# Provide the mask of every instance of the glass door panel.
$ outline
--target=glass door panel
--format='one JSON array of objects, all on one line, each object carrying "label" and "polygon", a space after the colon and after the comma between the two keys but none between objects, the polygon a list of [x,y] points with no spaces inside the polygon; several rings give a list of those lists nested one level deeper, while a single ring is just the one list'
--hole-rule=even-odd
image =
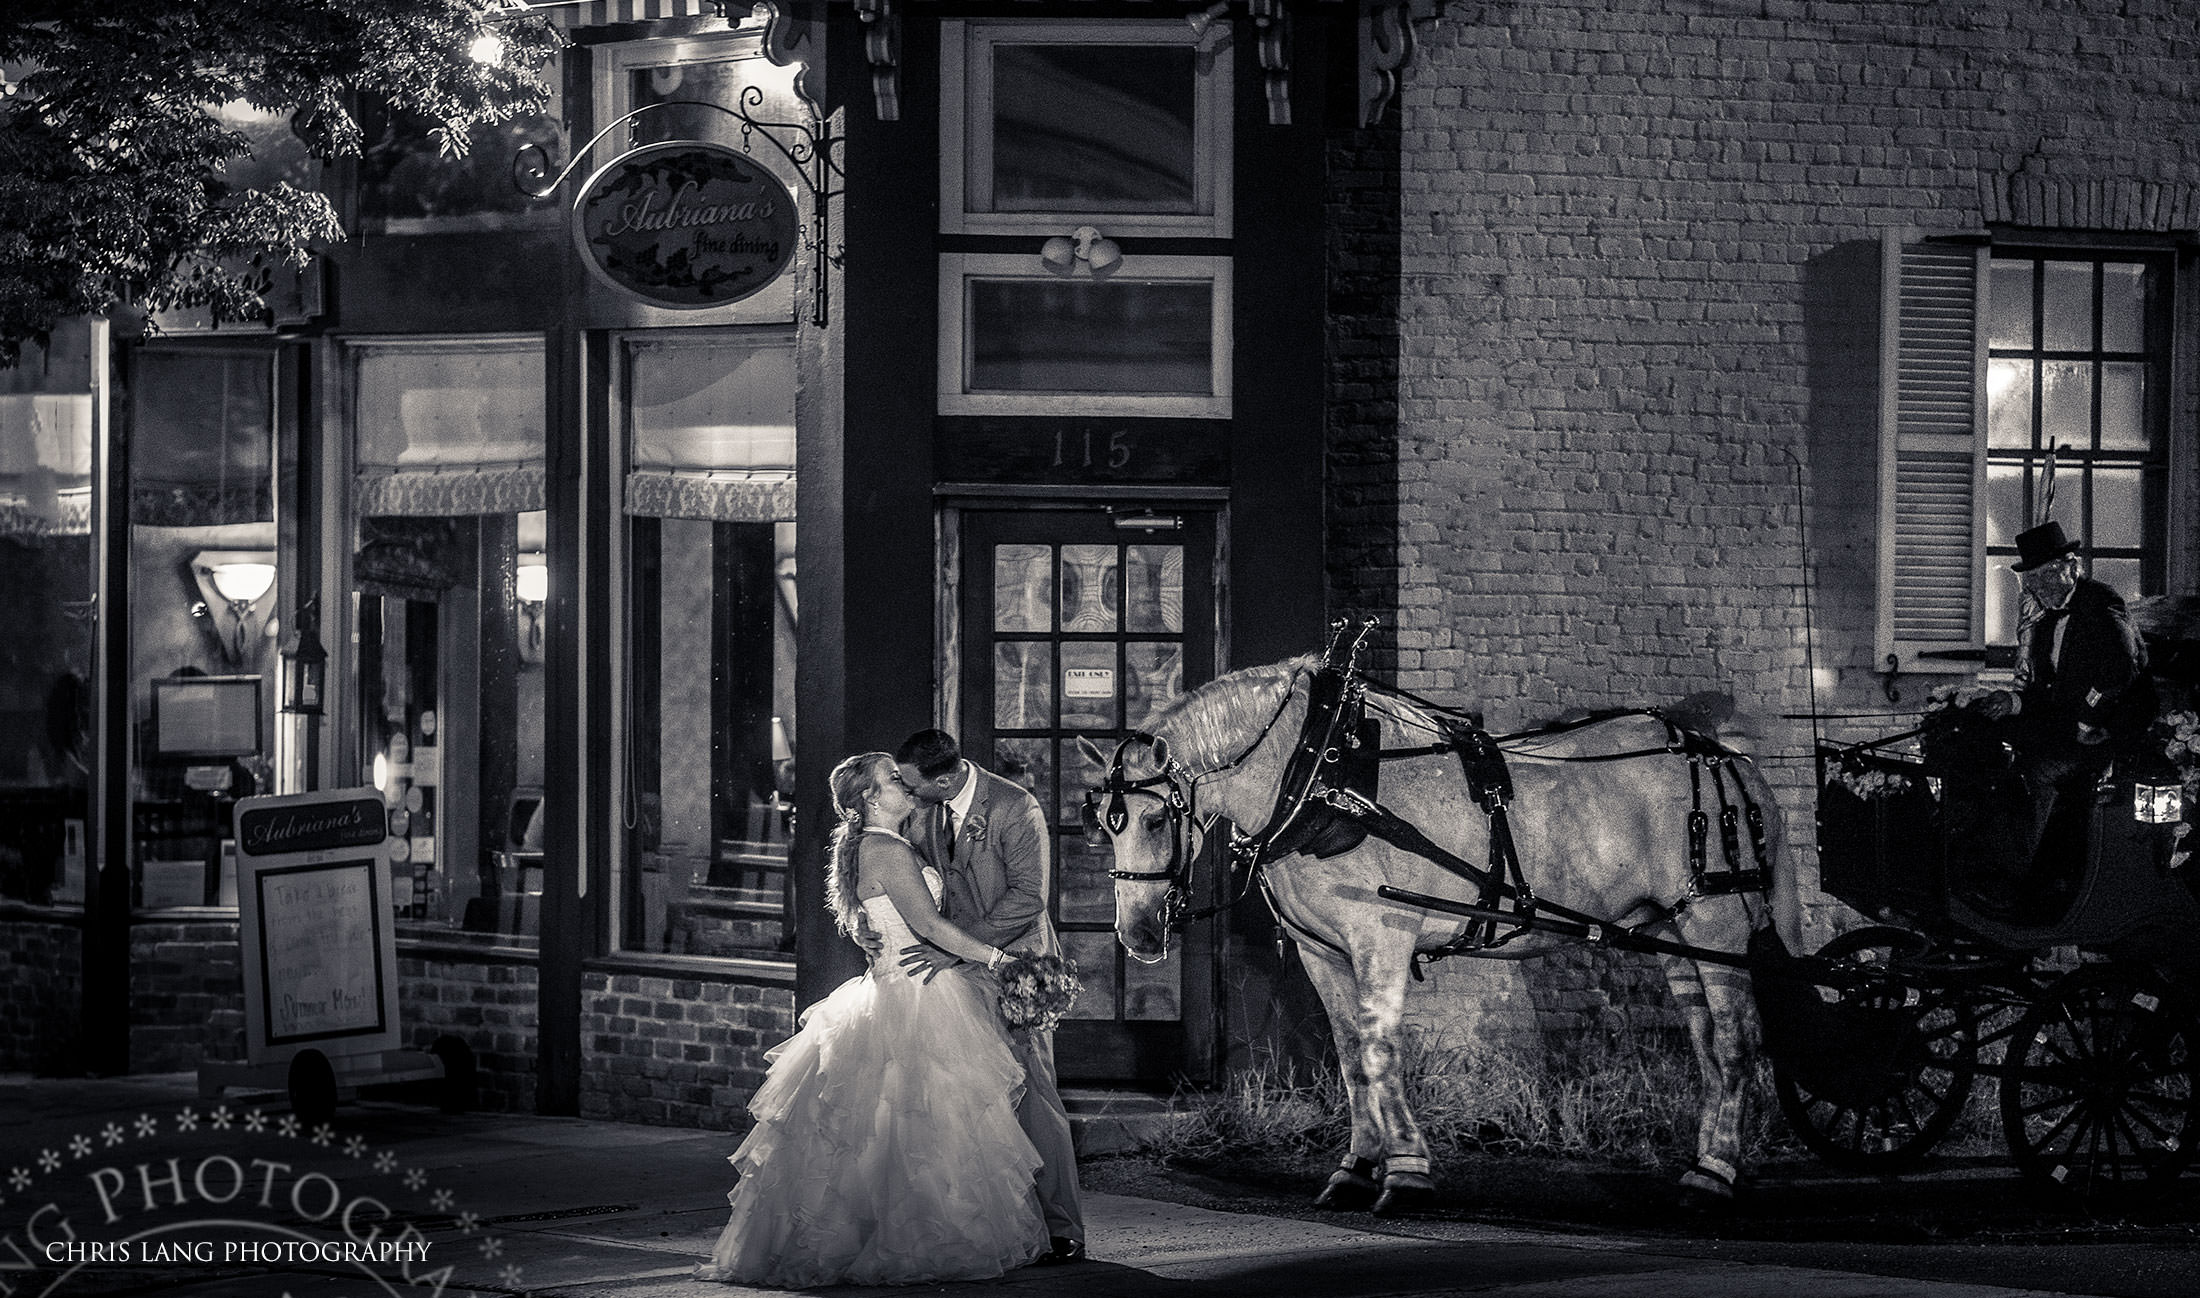
[{"label": "glass door panel", "polygon": [[1068,954],[1079,964],[1086,992],[1057,1035],[1057,1061],[1064,1080],[1161,1083],[1208,1073],[1213,1037],[1214,952],[1202,933],[1191,933],[1169,960],[1149,967],[1127,959],[1115,938],[1110,853],[1084,843],[1078,827],[1078,803],[1104,772],[1084,748],[1088,742],[1105,752],[1185,689],[1211,678],[1214,659],[1213,514],[1182,512],[1174,530],[1123,529],[1097,508],[969,512],[963,517],[964,747],[974,758],[1032,789],[1055,826],[1053,915]]}]

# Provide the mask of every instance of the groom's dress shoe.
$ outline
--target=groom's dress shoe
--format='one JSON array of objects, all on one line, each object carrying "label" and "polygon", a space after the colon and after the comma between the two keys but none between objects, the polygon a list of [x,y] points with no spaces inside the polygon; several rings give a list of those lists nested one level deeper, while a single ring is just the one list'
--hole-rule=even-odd
[{"label": "groom's dress shoe", "polygon": [[1041,1265],[1060,1265],[1086,1260],[1087,1255],[1082,1241],[1065,1237],[1050,1237],[1050,1252],[1036,1260]]}]

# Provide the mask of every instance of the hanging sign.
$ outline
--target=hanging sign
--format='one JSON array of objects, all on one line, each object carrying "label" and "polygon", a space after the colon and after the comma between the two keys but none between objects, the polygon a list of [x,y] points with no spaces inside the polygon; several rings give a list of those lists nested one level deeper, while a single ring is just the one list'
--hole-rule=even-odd
[{"label": "hanging sign", "polygon": [[309,1046],[331,1056],[397,1048],[399,1041],[396,968],[385,853],[386,817],[381,798],[372,787],[248,799],[236,803],[234,829],[239,852],[237,886],[245,992],[247,1060],[256,1064],[286,1059]]},{"label": "hanging sign", "polygon": [[753,295],[779,277],[791,262],[797,245],[796,204],[786,186],[750,156],[723,145],[700,141],[673,141],[638,148],[605,165],[587,182],[574,208],[572,232],[590,269],[616,287],[652,305],[675,309],[700,309],[723,306]]}]

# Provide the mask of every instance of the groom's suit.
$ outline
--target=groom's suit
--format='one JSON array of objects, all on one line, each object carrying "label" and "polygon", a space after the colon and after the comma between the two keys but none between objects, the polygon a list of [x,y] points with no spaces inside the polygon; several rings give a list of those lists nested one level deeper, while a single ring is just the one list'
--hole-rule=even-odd
[{"label": "groom's suit", "polygon": [[[944,877],[943,910],[947,918],[970,935],[1016,955],[1059,955],[1062,947],[1049,915],[1051,835],[1044,812],[1026,789],[965,761],[977,789],[950,842],[943,828],[947,804],[934,804],[923,810],[927,828],[919,840],[920,852]],[[1015,1031],[1009,1037],[1028,1078],[1018,1109],[1019,1120],[1043,1161],[1036,1183],[1051,1236],[1083,1241],[1085,1234],[1070,1125],[1057,1090],[1052,1032]]]}]

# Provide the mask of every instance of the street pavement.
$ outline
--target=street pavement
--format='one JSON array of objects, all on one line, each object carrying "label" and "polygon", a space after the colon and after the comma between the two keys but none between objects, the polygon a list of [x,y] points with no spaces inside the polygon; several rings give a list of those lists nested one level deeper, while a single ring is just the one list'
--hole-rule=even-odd
[{"label": "street pavement", "polygon": [[[518,1115],[450,1114],[399,1102],[346,1105],[322,1132],[290,1125],[279,1097],[198,1098],[191,1075],[63,1082],[0,1076],[0,1295],[160,1295],[164,1298],[346,1298],[355,1295],[722,1298],[755,1291],[692,1279],[724,1221],[730,1134]],[[1468,1222],[1379,1222],[1364,1215],[1315,1221],[1197,1207],[1124,1193],[1088,1196],[1090,1262],[1026,1269],[994,1281],[888,1289],[843,1288],[836,1294],[985,1294],[1008,1298],[1376,1298],[1475,1294],[1484,1298],[1776,1295],[1780,1298],[1956,1298],[2095,1291],[2032,1281],[2025,1288],[1913,1278],[1732,1256],[1652,1237],[1502,1227]],[[328,1257],[257,1267],[222,1259],[144,1262],[148,1247],[347,1239],[427,1247],[425,1264],[363,1266]],[[83,1257],[96,1242],[132,1241],[133,1259],[30,1266],[40,1248],[73,1236]]]}]

